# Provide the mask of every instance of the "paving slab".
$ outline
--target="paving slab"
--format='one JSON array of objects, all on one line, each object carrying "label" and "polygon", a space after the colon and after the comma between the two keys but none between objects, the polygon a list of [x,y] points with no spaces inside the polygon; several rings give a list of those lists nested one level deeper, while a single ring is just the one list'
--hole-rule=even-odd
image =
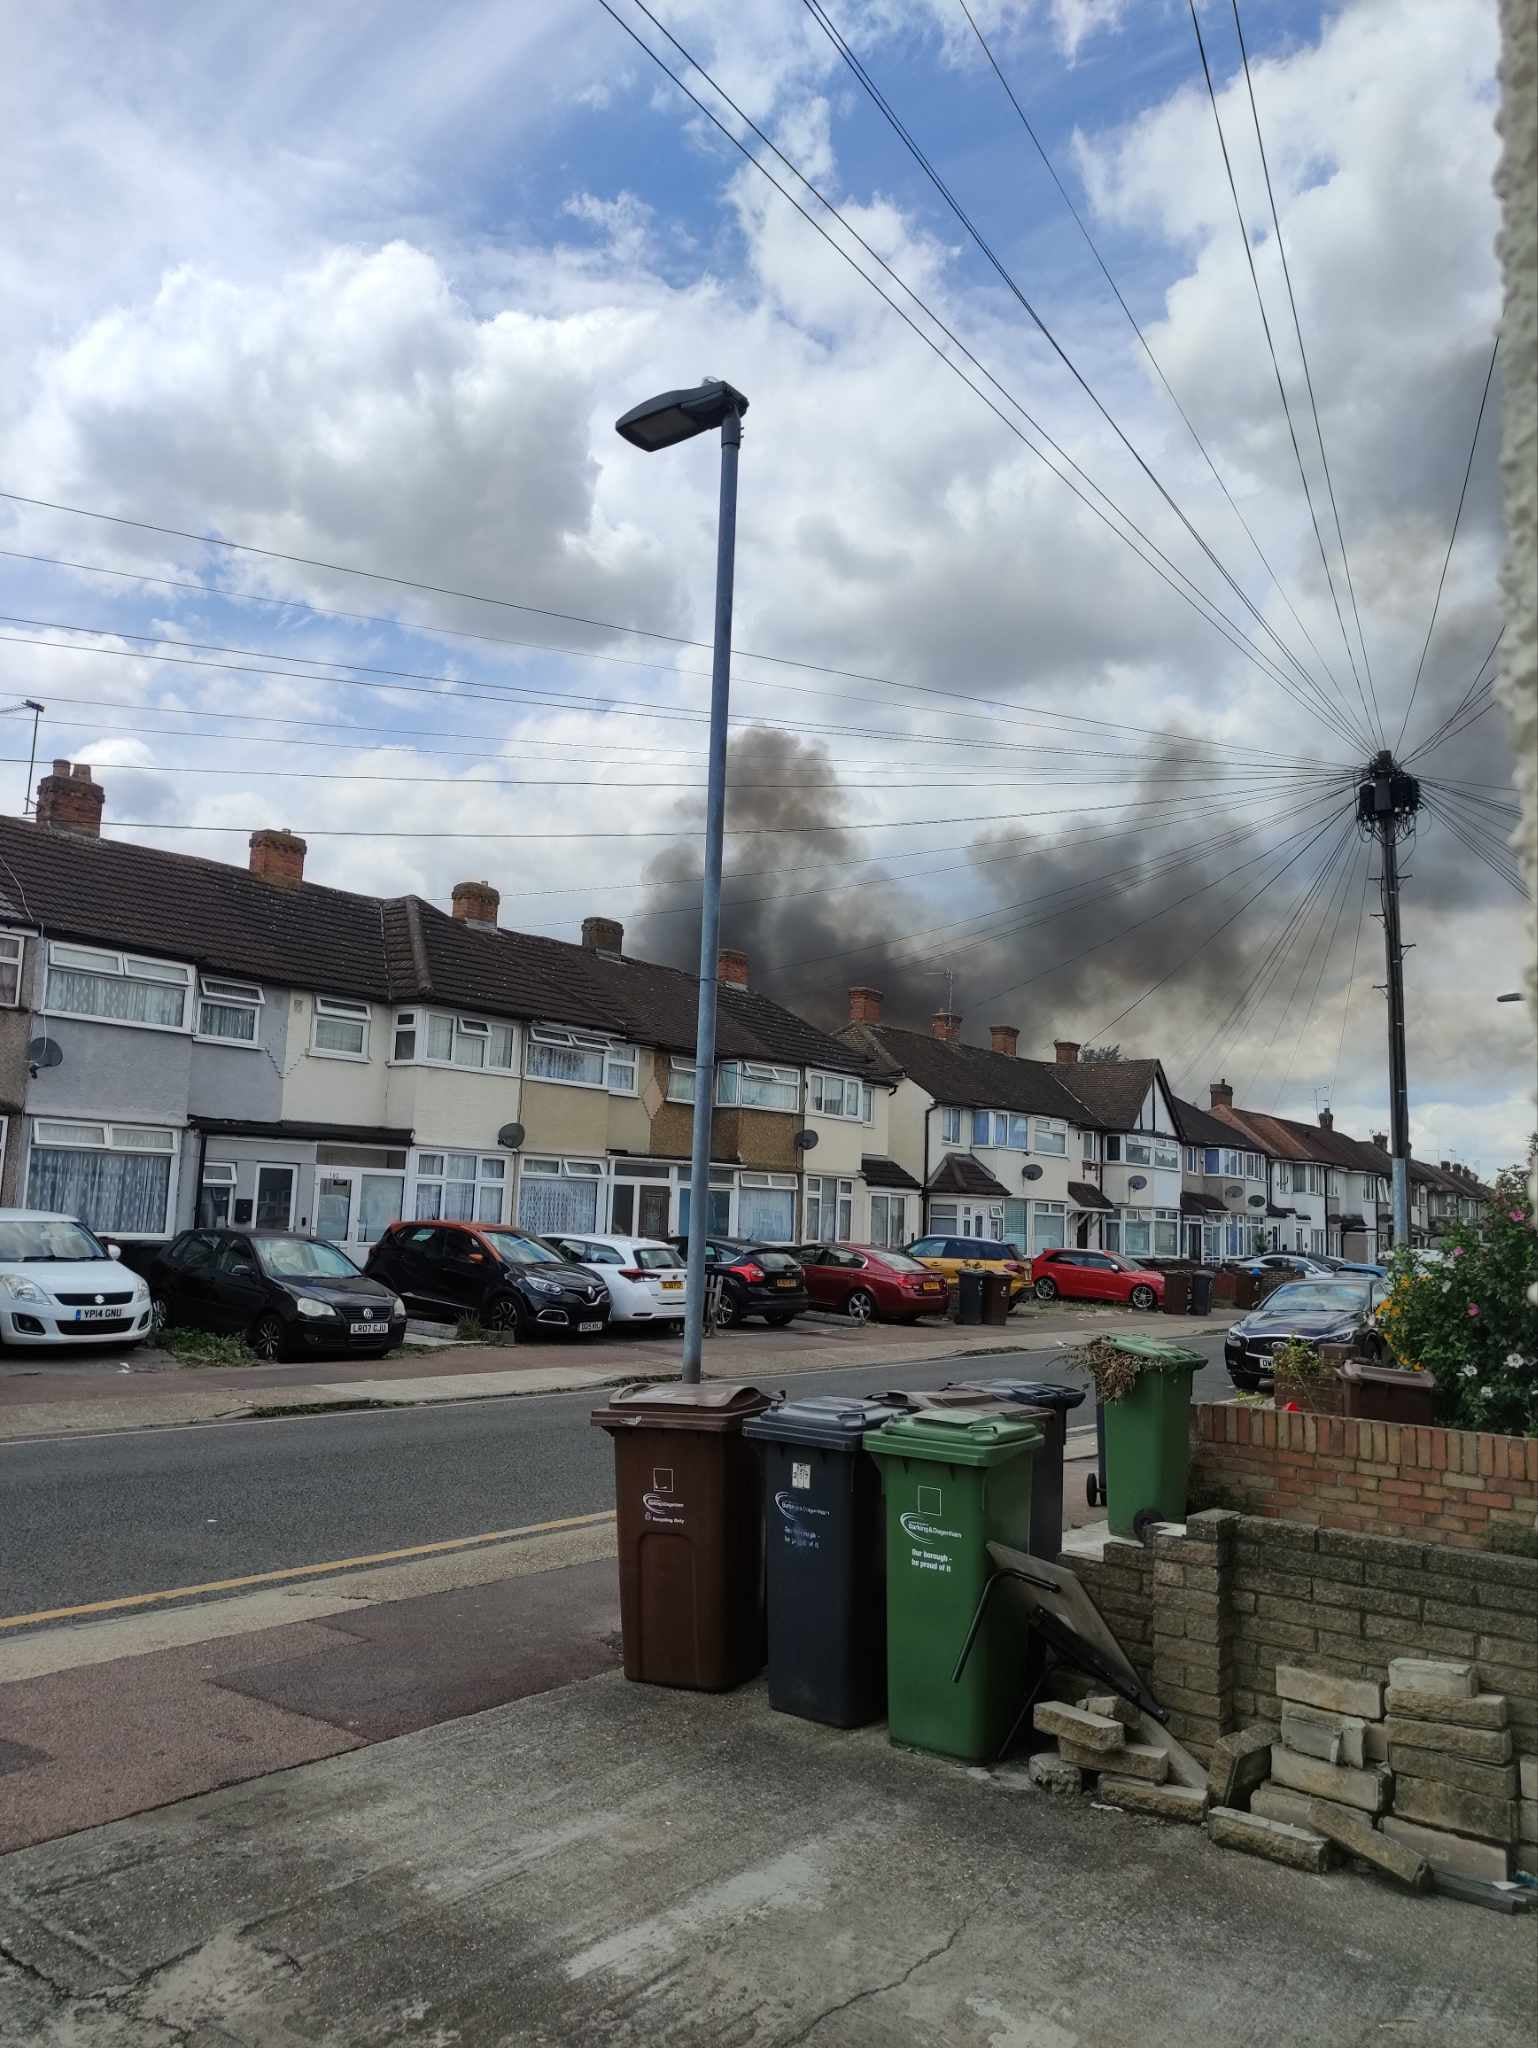
[{"label": "paving slab", "polygon": [[1530,2048],[1531,1931],[1451,1903],[1216,1853],[1198,1828],[1161,1828],[1078,1801],[1023,1798],[947,1762],[892,1749],[881,1728],[843,1733],[771,1713],[759,1686],[717,1697],[635,1686],[603,1677],[0,1859],[0,1909],[13,1971],[0,1975],[0,2037],[56,2048],[160,2048],[169,2039],[234,2048],[405,2041],[469,2048],[724,2048],[1190,2048],[1294,2048],[1299,2041],[1435,2040],[1440,2048]]}]

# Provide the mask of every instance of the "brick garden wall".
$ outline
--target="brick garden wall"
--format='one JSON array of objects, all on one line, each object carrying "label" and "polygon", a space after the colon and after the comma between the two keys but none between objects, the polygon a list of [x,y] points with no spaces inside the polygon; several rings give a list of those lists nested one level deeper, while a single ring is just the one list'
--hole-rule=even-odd
[{"label": "brick garden wall", "polygon": [[1072,1567],[1126,1653],[1170,1714],[1170,1730],[1204,1760],[1218,1736],[1255,1721],[1276,1720],[1275,1671],[1279,1662],[1386,1682],[1389,1659],[1401,1656],[1453,1657],[1477,1662],[1482,1689],[1507,1695],[1516,1748],[1538,1753],[1538,1559],[1214,1510],[1190,1517],[1183,1532],[1154,1532],[1149,1547],[1108,1539],[1101,1554],[1066,1552],[1059,1562]]},{"label": "brick garden wall", "polygon": [[1538,1440],[1362,1421],[1228,1404],[1200,1404],[1193,1409],[1190,1496],[1256,1515],[1306,1522],[1331,1529],[1428,1539],[1459,1549],[1521,1549],[1538,1516]]}]

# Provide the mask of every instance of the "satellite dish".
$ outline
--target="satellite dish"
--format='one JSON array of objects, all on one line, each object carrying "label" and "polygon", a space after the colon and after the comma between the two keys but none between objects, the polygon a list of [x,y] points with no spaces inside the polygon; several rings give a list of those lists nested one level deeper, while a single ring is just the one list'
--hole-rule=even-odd
[{"label": "satellite dish", "polygon": [[1242,1197],[1244,1192],[1241,1186],[1231,1185],[1225,1188],[1225,1194],[1228,1199],[1232,1200],[1236,1200]]},{"label": "satellite dish", "polygon": [[805,1152],[815,1148],[819,1141],[819,1135],[815,1130],[803,1129],[794,1134],[793,1143],[798,1150]]},{"label": "satellite dish", "polygon": [[1028,1182],[1039,1180],[1043,1175],[1043,1169],[1040,1164],[1032,1162],[1025,1165],[1023,1169],[1022,1178]]},{"label": "satellite dish", "polygon": [[41,1036],[28,1041],[27,1056],[30,1065],[38,1069],[46,1069],[59,1066],[63,1061],[63,1050],[57,1042],[46,1036]]},{"label": "satellite dish", "polygon": [[1137,1191],[1148,1187],[1147,1177],[1143,1175],[1134,1175],[1129,1178],[1128,1185],[1130,1190]]},{"label": "satellite dish", "polygon": [[1258,1195],[1253,1195],[1248,1198],[1248,1204],[1253,1209],[1265,1208],[1265,1197]]},{"label": "satellite dish", "polygon": [[526,1135],[524,1124],[515,1121],[502,1125],[497,1134],[498,1145],[506,1149],[517,1150],[522,1144]]}]

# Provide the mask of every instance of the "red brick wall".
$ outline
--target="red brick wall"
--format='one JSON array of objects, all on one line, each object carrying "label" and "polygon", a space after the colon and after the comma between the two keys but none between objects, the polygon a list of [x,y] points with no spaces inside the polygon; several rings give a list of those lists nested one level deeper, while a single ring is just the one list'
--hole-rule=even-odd
[{"label": "red brick wall", "polygon": [[1513,1548],[1503,1532],[1533,1529],[1538,1507],[1538,1440],[1381,1423],[1234,1405],[1202,1404],[1193,1409],[1191,1490],[1193,1498],[1238,1508],[1243,1512],[1328,1528],[1418,1539],[1471,1549]]}]

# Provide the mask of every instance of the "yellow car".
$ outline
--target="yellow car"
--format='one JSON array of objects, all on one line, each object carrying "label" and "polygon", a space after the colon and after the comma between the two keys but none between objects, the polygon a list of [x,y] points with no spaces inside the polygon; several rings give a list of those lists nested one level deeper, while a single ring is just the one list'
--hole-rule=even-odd
[{"label": "yellow car", "polygon": [[1007,1274],[1010,1284],[1009,1300],[1011,1308],[1031,1290],[1030,1265],[1010,1242],[981,1238],[930,1235],[905,1246],[907,1255],[944,1275],[953,1288],[963,1272],[992,1272]]}]

